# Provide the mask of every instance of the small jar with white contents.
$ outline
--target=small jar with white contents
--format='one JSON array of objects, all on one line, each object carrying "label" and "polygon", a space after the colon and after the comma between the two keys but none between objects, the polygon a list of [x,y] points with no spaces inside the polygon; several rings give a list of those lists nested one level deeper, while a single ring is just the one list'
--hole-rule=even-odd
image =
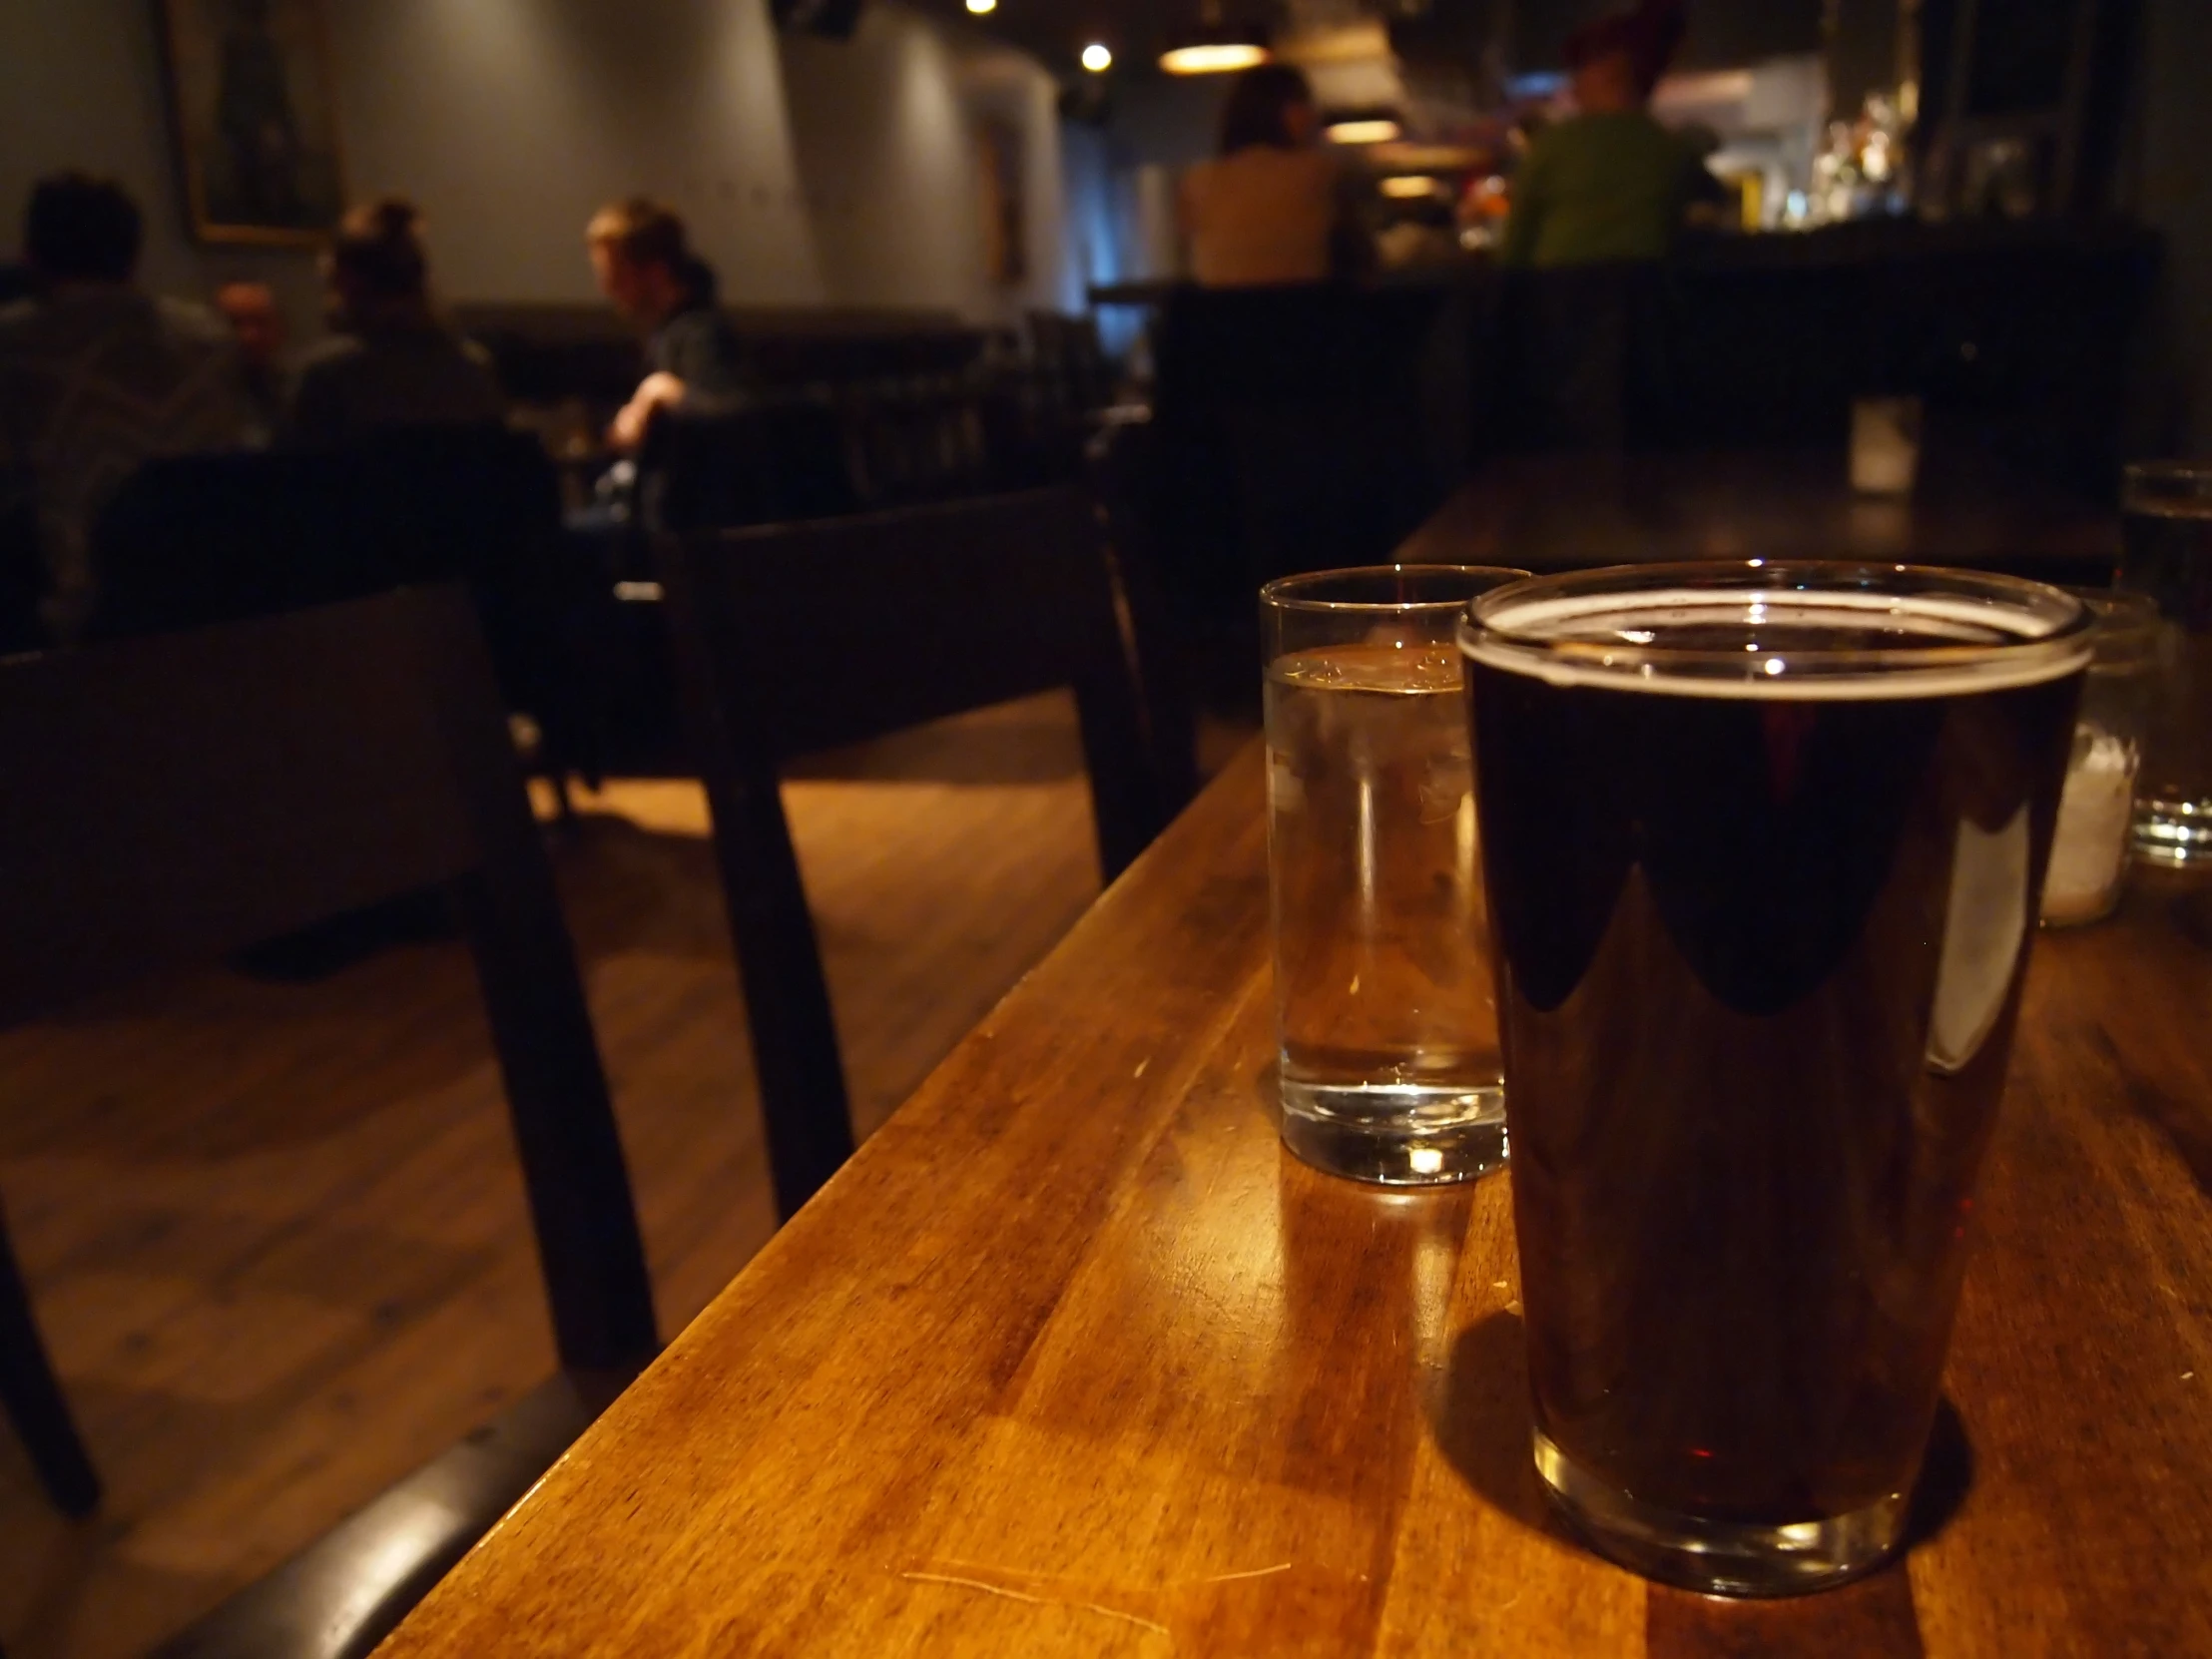
[{"label": "small jar with white contents", "polygon": [[2085,679],[2042,898],[2041,919],[2045,925],[2071,925],[2103,919],[2117,905],[2127,864],[2134,789],[2155,673],[2158,615],[2154,602],[2136,593],[2076,591],[2097,615],[2096,654]]}]

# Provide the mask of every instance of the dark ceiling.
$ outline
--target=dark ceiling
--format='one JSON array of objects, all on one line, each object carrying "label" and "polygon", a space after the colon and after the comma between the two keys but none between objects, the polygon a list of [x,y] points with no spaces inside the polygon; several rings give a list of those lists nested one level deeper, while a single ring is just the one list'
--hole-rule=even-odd
[{"label": "dark ceiling", "polygon": [[[1201,0],[997,0],[995,11],[982,19],[968,16],[962,0],[915,0],[926,10],[944,19],[968,22],[1033,54],[1057,73],[1079,75],[1077,57],[1085,43],[1100,40],[1115,54],[1115,75],[1149,74],[1172,36],[1197,22]],[[1621,0],[1370,0],[1369,10],[1391,18],[1397,51],[1409,60],[1442,59],[1469,65],[1493,47],[1501,67],[1511,73],[1556,69],[1566,37],[1581,22],[1619,7]],[[1677,67],[1690,70],[1741,66],[1773,56],[1820,50],[1823,0],[1689,0],[1690,31]],[[1224,0],[1220,13],[1234,22],[1280,23],[1287,9],[1277,0]]]}]

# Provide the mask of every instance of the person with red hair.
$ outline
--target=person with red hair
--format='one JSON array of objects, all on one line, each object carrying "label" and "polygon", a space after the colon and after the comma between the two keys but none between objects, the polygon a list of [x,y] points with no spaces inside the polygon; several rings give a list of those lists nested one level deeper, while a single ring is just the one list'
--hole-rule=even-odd
[{"label": "person with red hair", "polygon": [[1655,120],[1648,109],[1652,93],[1687,28],[1683,0],[1642,0],[1634,9],[1598,19],[1574,32],[1565,48],[1575,114],[1546,128],[1531,145],[1513,182],[1510,214],[1500,254],[1503,263],[1544,268],[1662,259],[1670,250],[1704,169],[1694,150]]}]

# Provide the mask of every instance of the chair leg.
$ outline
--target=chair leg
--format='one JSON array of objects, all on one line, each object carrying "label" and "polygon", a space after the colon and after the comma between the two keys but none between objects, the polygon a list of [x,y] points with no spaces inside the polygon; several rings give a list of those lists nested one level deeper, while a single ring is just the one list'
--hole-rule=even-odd
[{"label": "chair leg", "polygon": [[53,1502],[67,1515],[82,1516],[97,1506],[101,1496],[99,1478],[87,1455],[45,1352],[5,1228],[4,1217],[0,1217],[0,1403],[14,1423]]}]

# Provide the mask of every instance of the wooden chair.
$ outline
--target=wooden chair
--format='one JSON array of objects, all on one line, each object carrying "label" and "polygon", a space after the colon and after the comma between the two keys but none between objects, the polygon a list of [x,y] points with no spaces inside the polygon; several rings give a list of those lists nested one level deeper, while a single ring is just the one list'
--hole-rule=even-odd
[{"label": "wooden chair", "polygon": [[[409,590],[269,618],[67,652],[0,660],[0,753],[11,757],[8,787],[0,792],[0,1028],[165,965],[204,960],[348,908],[435,882],[447,883],[466,925],[509,1100],[557,1346],[564,1372],[630,1375],[657,1351],[651,1287],[610,1100],[569,938],[466,594],[456,584]],[[0,1392],[55,1500],[76,1514],[96,1503],[99,1485],[63,1403],[4,1238],[0,1238]],[[520,1491],[468,1512],[445,1492],[435,1525],[402,1539],[397,1553],[355,1552],[377,1572],[419,1565],[412,1553],[431,1536],[449,1563]],[[356,1583],[335,1628],[325,1604],[314,1627],[351,1629],[373,1606]],[[336,1652],[327,1646],[226,1647],[221,1651]]]},{"label": "wooden chair", "polygon": [[1103,873],[1110,882],[1184,803],[1188,784],[1158,762],[1120,584],[1095,508],[1081,492],[1063,488],[796,526],[662,538],[661,555],[696,758],[708,791],[720,869],[752,1036],[775,1192],[787,1219],[850,1154],[853,1144],[832,1015],[779,787],[779,762],[1056,687],[1073,687],[1078,708]]},{"label": "wooden chair", "polygon": [[668,412],[652,421],[640,465],[647,516],[656,528],[686,531],[834,516],[854,510],[858,502],[847,422],[834,404],[824,398],[781,395],[732,411],[704,413]]},{"label": "wooden chair", "polygon": [[598,642],[612,601],[592,562],[560,536],[558,475],[535,437],[492,424],[437,424],[386,428],[345,449],[179,455],[147,461],[121,484],[95,528],[93,543],[101,596],[87,633],[105,639],[136,637],[350,599],[404,584],[466,580],[507,706],[531,714],[542,733],[544,769],[557,785],[572,770],[597,783],[602,735]]}]

